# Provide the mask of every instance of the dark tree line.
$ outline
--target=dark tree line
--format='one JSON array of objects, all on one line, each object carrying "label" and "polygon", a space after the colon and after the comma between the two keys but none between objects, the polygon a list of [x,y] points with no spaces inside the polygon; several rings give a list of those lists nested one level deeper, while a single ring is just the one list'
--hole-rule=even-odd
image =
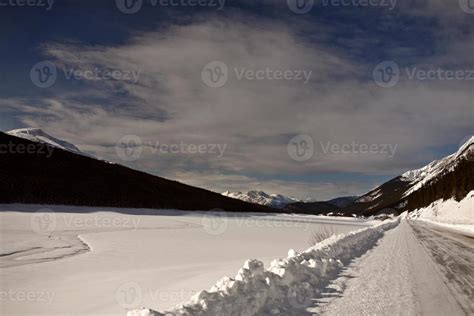
[{"label": "dark tree line", "polygon": [[461,160],[454,170],[447,170],[443,175],[428,183],[421,188],[410,195],[407,200],[407,209],[410,211],[418,208],[425,207],[437,200],[441,199],[445,200],[454,198],[458,201],[462,200],[471,190],[474,190],[474,162],[472,155],[471,153],[469,156]]},{"label": "dark tree line", "polygon": [[128,168],[123,166],[83,156],[59,149],[54,149],[49,156],[50,151],[41,150],[25,152],[23,148],[35,144],[27,140],[0,133],[0,203],[61,204],[66,205],[141,208],[163,208],[187,210],[201,210],[222,209],[227,211],[276,212],[277,210],[265,206],[253,204],[223,196],[217,193],[187,185]]}]

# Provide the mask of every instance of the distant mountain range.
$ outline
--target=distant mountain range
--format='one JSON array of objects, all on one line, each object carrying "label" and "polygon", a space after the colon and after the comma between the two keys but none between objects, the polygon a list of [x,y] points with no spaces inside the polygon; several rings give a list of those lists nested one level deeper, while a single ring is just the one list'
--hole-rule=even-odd
[{"label": "distant mountain range", "polygon": [[253,203],[264,205],[287,210],[296,209],[304,210],[317,208],[321,211],[335,211],[347,206],[357,199],[357,196],[350,196],[334,198],[328,201],[320,202],[305,202],[299,199],[278,194],[269,194],[263,191],[251,191],[245,192],[235,191],[237,192],[224,191],[222,195]]},{"label": "distant mountain range", "polygon": [[[26,128],[0,134],[0,148],[8,148],[0,153],[0,203],[22,203],[59,204],[139,208],[167,208],[187,210],[204,210],[219,209],[238,212],[276,212],[367,216],[381,214],[398,214],[404,211],[426,206],[436,200],[454,198],[459,201],[474,188],[474,136],[461,146],[457,152],[442,159],[434,161],[422,168],[408,171],[359,197],[352,196],[336,198],[328,201],[318,202],[304,202],[292,197],[276,194],[268,194],[262,191],[216,193],[138,171],[119,165],[96,159],[78,149],[75,145],[49,135],[40,129]],[[49,149],[29,152],[23,149],[36,144],[42,144]]]},{"label": "distant mountain range", "polygon": [[356,196],[347,196],[345,197],[340,197],[332,199],[327,201],[307,202],[301,202],[288,204],[284,209],[284,211],[294,213],[299,213],[322,214],[338,214],[346,207],[354,202],[358,197]]},{"label": "distant mountain range", "polygon": [[[474,189],[474,135],[462,145],[457,152],[439,160],[436,160],[421,168],[408,171],[386,182],[365,194],[359,197],[352,196],[337,198],[329,201],[317,202],[303,202],[299,201],[280,206],[284,203],[277,203],[283,212],[297,213],[326,214],[333,214],[349,216],[356,215],[368,216],[380,214],[398,214],[406,210],[410,211],[420,207],[424,207],[437,200],[454,198],[459,201]],[[244,199],[253,203],[261,203],[261,196],[270,196],[263,192],[257,195],[253,192],[261,191],[251,191],[246,194],[233,194],[226,191],[226,195]]]},{"label": "distant mountain range", "polygon": [[287,204],[299,202],[301,201],[297,199],[278,194],[268,194],[262,191],[249,191],[244,193],[238,191],[234,192],[226,191],[222,193],[222,195],[252,203],[260,204],[277,208],[284,208]]}]

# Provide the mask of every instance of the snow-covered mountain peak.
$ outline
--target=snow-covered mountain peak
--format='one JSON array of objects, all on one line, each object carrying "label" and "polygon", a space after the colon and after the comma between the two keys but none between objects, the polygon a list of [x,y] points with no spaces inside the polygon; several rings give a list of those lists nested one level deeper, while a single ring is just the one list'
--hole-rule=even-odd
[{"label": "snow-covered mountain peak", "polygon": [[452,170],[456,165],[459,159],[468,155],[474,148],[474,136],[472,136],[462,145],[461,145],[458,151],[442,159],[433,161],[427,165],[421,168],[408,171],[401,175],[401,179],[404,181],[411,182],[412,186],[405,194],[405,196],[417,190],[432,179],[436,177],[443,172],[448,170]]},{"label": "snow-covered mountain peak", "polygon": [[471,137],[467,139],[467,141],[462,144],[456,154],[456,156],[462,155],[465,154],[466,151],[469,147],[469,150],[473,150],[472,146],[474,143],[474,136],[471,136]]},{"label": "snow-covered mountain peak", "polygon": [[299,202],[301,201],[293,197],[289,197],[279,194],[269,194],[263,191],[252,190],[247,192],[242,192],[238,191],[234,192],[226,191],[220,194],[225,196],[242,200],[247,202],[269,206],[277,208],[284,208],[287,204],[292,203]]},{"label": "snow-covered mountain peak", "polygon": [[17,129],[5,132],[10,135],[26,139],[31,141],[45,143],[52,146],[76,153],[84,155],[74,144],[68,142],[54,137],[48,134],[39,128],[20,128],[22,129]]}]

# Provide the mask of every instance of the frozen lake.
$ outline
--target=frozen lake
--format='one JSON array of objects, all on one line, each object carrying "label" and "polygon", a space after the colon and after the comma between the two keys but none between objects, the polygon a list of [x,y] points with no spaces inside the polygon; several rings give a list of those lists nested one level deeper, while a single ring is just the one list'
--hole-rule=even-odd
[{"label": "frozen lake", "polygon": [[330,230],[342,234],[371,224],[358,219],[295,215],[270,215],[168,211],[125,209],[22,205],[0,205],[0,242],[1,246],[0,267],[1,288],[0,313],[6,315],[125,315],[127,310],[144,306],[158,310],[165,310],[187,300],[197,291],[210,288],[217,280],[226,275],[233,277],[247,258],[258,258],[268,265],[272,259],[286,257],[289,248],[301,251],[309,247],[309,240],[313,231]]}]

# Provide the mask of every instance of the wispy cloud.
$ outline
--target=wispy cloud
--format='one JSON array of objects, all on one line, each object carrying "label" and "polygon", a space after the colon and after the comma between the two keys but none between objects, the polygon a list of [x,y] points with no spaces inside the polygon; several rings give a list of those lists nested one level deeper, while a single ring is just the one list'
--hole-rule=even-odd
[{"label": "wispy cloud", "polygon": [[[184,25],[176,25],[133,35],[127,43],[113,46],[90,46],[77,43],[45,43],[42,48],[46,58],[53,60],[60,71],[70,68],[86,70],[96,67],[103,69],[135,70],[141,72],[137,83],[116,80],[81,82],[78,92],[74,88],[55,91],[54,97],[40,100],[2,100],[2,104],[17,110],[25,125],[40,126],[59,137],[63,137],[106,159],[118,161],[114,146],[121,137],[128,134],[137,135],[149,144],[210,144],[221,144],[227,147],[223,156],[212,154],[191,155],[187,153],[165,154],[145,150],[141,160],[133,163],[135,167],[219,191],[229,188],[246,189],[261,187],[270,191],[321,198],[334,196],[334,192],[346,193],[359,191],[353,183],[310,183],[303,181],[258,180],[289,174],[294,176],[327,172],[343,173],[352,172],[370,175],[392,175],[434,158],[432,146],[449,144],[468,134],[472,128],[472,105],[472,82],[425,81],[402,79],[394,88],[379,88],[372,79],[372,70],[378,61],[362,61],[334,43],[328,44],[326,35],[304,37],[300,30],[310,22],[306,19],[295,20],[291,28],[284,21],[236,16],[229,20],[214,16]],[[303,70],[311,74],[309,81],[238,78],[241,70]],[[398,148],[391,157],[385,154],[324,152],[323,145],[328,144],[388,144]],[[309,134],[315,142],[315,156],[302,163],[292,160],[287,151],[288,141],[297,134]],[[447,64],[451,53],[466,66],[472,55],[464,50],[470,46],[459,37],[429,58],[431,64]],[[200,76],[204,65],[215,60],[224,62],[230,71],[225,86],[218,88],[207,87]],[[444,5],[430,6],[434,14],[442,14]],[[360,45],[374,45],[373,39],[354,41]],[[408,44],[406,50],[398,46],[400,56],[405,56],[410,49]],[[332,30],[329,24],[319,23],[322,30]],[[440,35],[437,43],[447,43],[447,38]],[[425,59],[415,60],[415,64],[426,64]],[[412,10],[403,14],[422,14]],[[241,174],[255,174],[249,178]]]}]

